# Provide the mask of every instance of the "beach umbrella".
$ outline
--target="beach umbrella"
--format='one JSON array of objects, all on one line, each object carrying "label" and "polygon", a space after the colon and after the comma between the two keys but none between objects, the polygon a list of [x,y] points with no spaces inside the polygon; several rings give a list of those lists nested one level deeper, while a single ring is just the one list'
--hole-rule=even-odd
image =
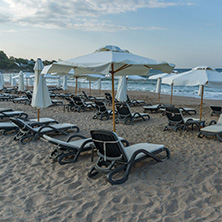
[{"label": "beach umbrella", "polygon": [[2,73],[0,71],[0,89],[1,91],[4,87],[4,78]]},{"label": "beach umbrella", "polygon": [[12,74],[9,74],[9,83],[11,86],[12,78]]},{"label": "beach umbrella", "polygon": [[20,79],[19,78],[18,76],[13,76],[12,79],[11,85],[12,87],[16,87],[17,84],[16,79]]},{"label": "beach umbrella", "polygon": [[50,96],[49,97],[48,87],[47,87],[44,75],[40,75],[42,70],[44,66],[42,60],[39,58],[38,58],[34,66],[35,76],[34,86],[33,90],[32,103],[31,102],[32,107],[36,107],[37,108],[37,112],[38,122],[39,120],[39,109],[41,108],[45,108],[51,105],[52,104]]},{"label": "beach umbrella", "polygon": [[168,84],[172,86],[200,86],[199,89],[199,93],[201,93],[200,116],[200,121],[202,117],[202,110],[203,100],[204,88],[207,84],[210,87],[222,87],[222,74],[214,69],[208,66],[198,66],[189,71],[174,75],[173,76],[165,77],[162,80],[163,83]]},{"label": "beach umbrella", "polygon": [[20,71],[19,74],[19,80],[18,87],[18,91],[20,91],[20,92],[25,90],[24,77],[24,75],[22,71]]},{"label": "beach umbrella", "polygon": [[62,89],[66,91],[67,89],[68,91],[68,86],[67,82],[68,78],[67,75],[64,75],[63,78]]},{"label": "beach umbrella", "polygon": [[156,69],[160,70],[164,72],[171,73],[175,65],[164,62],[158,62],[154,60],[133,54],[127,50],[123,50],[116,46],[109,45],[104,47],[100,48],[93,53],[65,61],[58,61],[57,63],[53,63],[50,72],[54,71],[57,66],[61,70],[66,68],[67,69],[73,66],[76,74],[84,74],[97,73],[106,75],[107,74],[111,74],[112,78],[112,96],[113,102],[112,100],[113,118],[113,130],[115,133],[115,115],[114,92],[114,75],[123,75],[121,76],[130,75],[136,75],[134,74],[143,75],[147,75],[150,68]]},{"label": "beach umbrella", "polygon": [[122,102],[126,102],[127,100],[127,83],[126,76],[121,76],[120,75],[117,89],[116,98],[117,100]]},{"label": "beach umbrella", "polygon": [[[155,91],[158,95],[158,100],[160,100],[161,87],[162,79],[162,78],[167,77],[169,76],[169,73],[160,73],[162,74],[158,74],[150,76],[149,79],[153,79],[157,80],[156,89],[156,91]],[[170,75],[171,76],[179,72],[175,71],[172,71],[172,73]],[[171,96],[172,94],[172,89],[171,91]],[[172,101],[172,96],[171,98],[171,103]]]}]

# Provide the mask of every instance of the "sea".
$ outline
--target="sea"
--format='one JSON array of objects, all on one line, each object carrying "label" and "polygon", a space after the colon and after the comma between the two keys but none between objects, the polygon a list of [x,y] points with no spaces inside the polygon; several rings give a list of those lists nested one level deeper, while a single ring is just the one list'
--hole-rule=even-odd
[{"label": "sea", "polygon": [[[127,90],[132,91],[155,92],[156,90],[156,86],[157,80],[152,80],[145,76],[146,80],[144,81],[136,81],[128,80],[127,83]],[[190,97],[201,98],[198,94],[199,88],[199,86],[174,86],[174,90],[173,95]],[[214,88],[206,86],[205,85],[204,92],[204,98],[207,99],[218,100],[222,100],[222,88]],[[106,79],[101,79],[101,90],[111,90],[111,78],[104,78]],[[47,84],[49,85],[53,85],[58,86],[63,83],[62,82],[62,78],[58,79],[54,78],[47,78]],[[171,93],[171,86],[166,84],[162,84],[161,87],[161,94],[170,95]],[[78,85],[79,88],[89,88],[89,81],[79,78]],[[18,73],[8,73],[3,75],[6,82],[10,80],[10,75],[13,76],[18,75]],[[91,89],[98,89],[99,86],[98,81],[92,81],[91,84]],[[70,86],[75,87],[76,81],[75,79],[68,79],[68,86]],[[156,70],[150,70],[149,75],[147,76],[149,76],[161,73],[160,71]],[[185,72],[190,70],[192,69],[174,69],[180,73]],[[116,77],[114,81],[115,90],[116,88],[117,90],[118,82],[118,77]],[[26,79],[26,85],[29,85],[29,81],[30,80]],[[222,73],[222,69],[216,69],[217,71]],[[35,73],[27,73],[27,75],[31,75]],[[25,71],[24,74],[26,74]]]}]

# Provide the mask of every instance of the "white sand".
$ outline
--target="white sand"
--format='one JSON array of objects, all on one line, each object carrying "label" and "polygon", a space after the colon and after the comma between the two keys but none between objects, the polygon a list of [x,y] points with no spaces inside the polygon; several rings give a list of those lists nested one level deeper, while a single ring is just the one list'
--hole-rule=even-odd
[{"label": "white sand", "polygon": [[[88,179],[87,173],[93,164],[90,160],[90,153],[82,154],[76,163],[63,166],[47,158],[53,146],[41,140],[23,145],[13,139],[12,135],[4,136],[0,134],[0,147],[1,151],[0,168],[0,221],[61,221],[133,221],[171,222],[186,221],[222,221],[222,168],[222,144],[214,138],[197,138],[198,131],[162,131],[167,124],[167,118],[159,113],[150,115],[152,120],[136,122],[132,127],[121,124],[116,125],[117,134],[125,138],[132,144],[140,142],[146,142],[163,144],[171,150],[171,160],[165,160],[161,163],[157,163],[149,159],[133,167],[128,179],[124,184],[114,186],[107,182],[106,177],[102,176],[96,180]],[[107,129],[112,130],[112,120],[104,121],[91,119],[95,111],[80,112],[63,112],[63,107],[56,106],[41,110],[40,116],[54,118],[60,122],[68,122],[78,124],[82,135],[89,136],[90,129]],[[199,100],[194,98],[174,97],[173,103],[178,106],[195,107],[198,113],[195,117],[199,116]],[[23,110],[28,113],[30,117],[36,117],[36,110],[29,105],[14,104],[10,102],[0,102],[0,107],[9,107],[15,110]],[[151,93],[129,92],[131,98],[139,98],[153,104],[158,103],[156,95]],[[218,116],[211,117],[209,105],[222,105],[220,101],[204,101],[203,119],[208,123],[213,119],[217,120]],[[169,96],[161,96],[161,103],[169,103]],[[143,108],[131,108],[141,112]],[[66,139],[65,135],[58,138]]]}]

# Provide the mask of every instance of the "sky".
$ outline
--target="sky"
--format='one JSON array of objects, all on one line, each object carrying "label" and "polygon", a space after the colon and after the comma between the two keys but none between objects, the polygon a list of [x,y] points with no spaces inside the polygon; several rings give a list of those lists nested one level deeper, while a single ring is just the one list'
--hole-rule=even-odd
[{"label": "sky", "polygon": [[160,61],[165,61],[175,64],[177,68],[190,68],[202,65],[207,65],[213,68],[222,68],[222,0],[111,0],[65,0],[0,0],[0,50],[4,51],[8,57],[12,56],[19,58],[50,60],[56,60],[60,59],[65,60],[88,54],[105,45],[116,45],[122,49],[126,49],[135,54]]}]

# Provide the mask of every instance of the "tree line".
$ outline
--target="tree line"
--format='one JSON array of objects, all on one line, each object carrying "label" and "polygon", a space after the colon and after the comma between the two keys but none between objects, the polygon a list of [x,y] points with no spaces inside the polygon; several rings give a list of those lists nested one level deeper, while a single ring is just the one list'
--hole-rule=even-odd
[{"label": "tree line", "polygon": [[[31,59],[30,60],[22,58],[16,58],[12,56],[8,57],[4,51],[0,50],[0,70],[5,71],[3,70],[7,71],[11,70],[18,71],[20,70],[25,71],[33,71],[34,66],[35,62],[35,60]],[[45,64],[43,65],[49,65],[56,61],[54,60],[50,61],[46,60],[42,62]]]}]

